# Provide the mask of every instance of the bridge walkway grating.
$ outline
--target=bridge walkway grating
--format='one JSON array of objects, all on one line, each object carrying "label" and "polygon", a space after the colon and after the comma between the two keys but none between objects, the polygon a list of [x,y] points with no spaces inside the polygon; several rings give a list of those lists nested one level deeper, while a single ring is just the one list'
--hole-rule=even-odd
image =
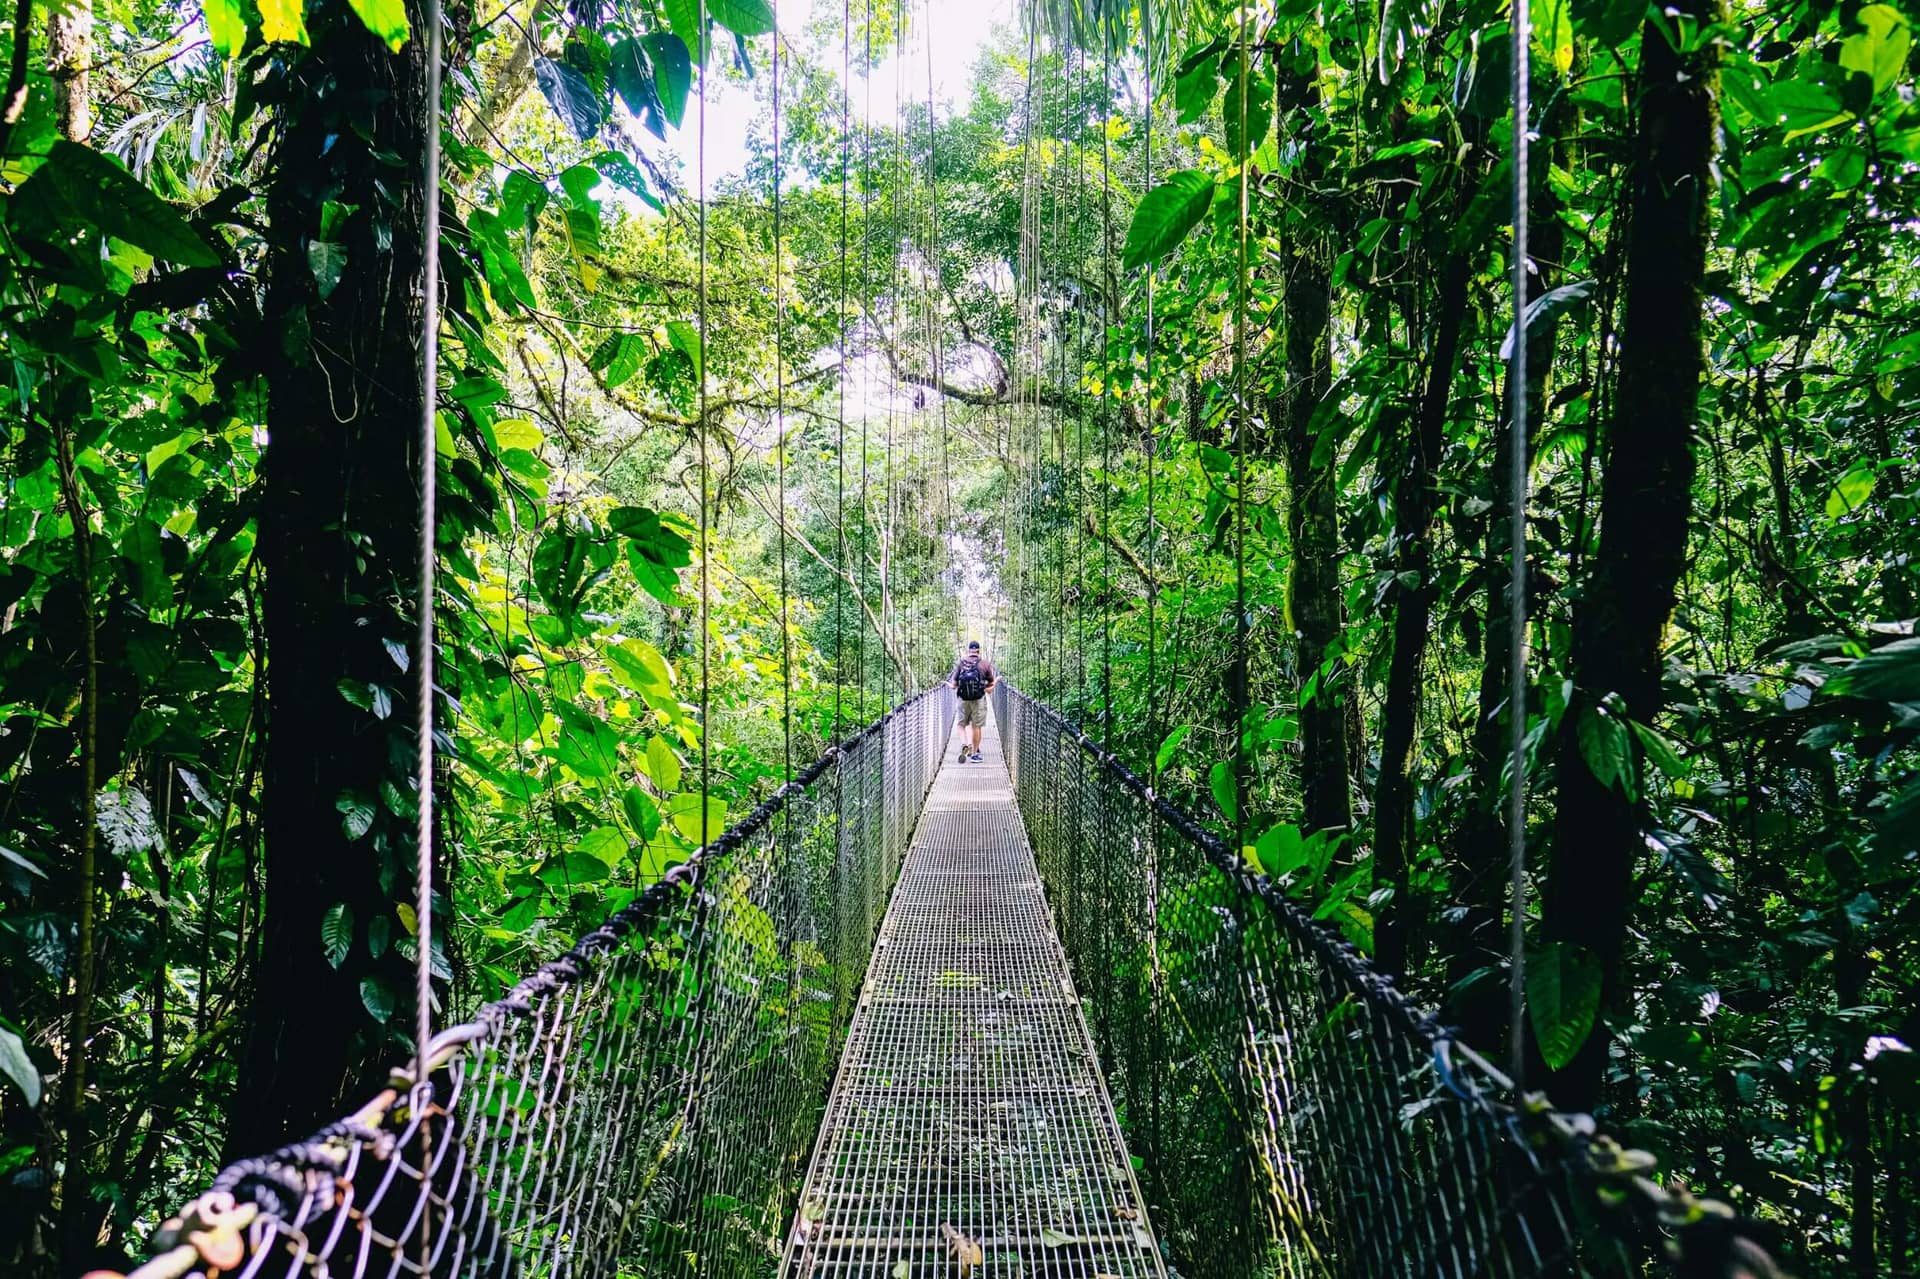
[{"label": "bridge walkway grating", "polygon": [[979,763],[958,763],[950,747],[931,792],[881,929],[783,1260],[785,1279],[929,1279],[957,1275],[990,1279],[1166,1279],[1164,1268],[1009,782],[996,727],[990,717]]}]

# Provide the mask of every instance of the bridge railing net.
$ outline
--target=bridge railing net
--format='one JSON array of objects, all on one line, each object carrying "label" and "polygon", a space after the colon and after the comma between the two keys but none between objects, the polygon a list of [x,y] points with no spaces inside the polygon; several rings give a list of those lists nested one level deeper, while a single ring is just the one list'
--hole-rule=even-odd
[{"label": "bridge railing net", "polygon": [[1537,1097],[1515,1098],[1497,1071],[1448,1039],[1445,1029],[1414,1007],[1331,926],[1315,920],[1268,879],[1247,874],[1218,838],[1166,802],[1058,714],[1001,683],[994,702],[1017,797],[1154,1220],[1173,1271],[1215,1279],[1261,1276],[1508,1276],[1636,1274],[1670,1256],[1683,1274],[1717,1279],[1778,1274],[1744,1224],[1720,1206],[1662,1190],[1647,1177],[1647,1160],[1596,1135],[1585,1116],[1557,1114]]},{"label": "bridge railing net", "polygon": [[154,1240],[159,1254],[135,1279],[181,1276],[751,1276],[770,1275],[881,919],[955,715],[951,695],[938,689],[913,699],[824,757],[750,816],[464,1025],[436,1035],[430,1099],[402,1073],[364,1109],[303,1142],[231,1166]]}]

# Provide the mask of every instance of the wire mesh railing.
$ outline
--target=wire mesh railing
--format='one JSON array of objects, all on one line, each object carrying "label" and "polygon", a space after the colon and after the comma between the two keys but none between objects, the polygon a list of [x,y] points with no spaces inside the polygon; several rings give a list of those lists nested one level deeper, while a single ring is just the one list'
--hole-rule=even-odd
[{"label": "wire mesh railing", "polygon": [[1334,930],[1305,911],[1053,710],[1000,683],[993,698],[1015,791],[1118,1110],[1171,1270],[1194,1279],[1361,1276],[1637,1275],[1661,1263],[1697,1279],[1763,1279],[1780,1273],[1759,1241],[1760,1229],[1720,1205],[1659,1186],[1649,1158],[1598,1135],[1588,1117],[1556,1113],[1537,1095],[1516,1096],[1507,1080],[1411,1003]]},{"label": "wire mesh railing", "polygon": [[157,1254],[134,1279],[407,1276],[742,1276],[771,1274],[879,923],[955,715],[951,695],[937,689],[910,700],[822,758],[734,828],[647,888],[633,903],[467,1022],[433,1039],[431,1089],[414,1088],[406,1070],[366,1107],[306,1140],[230,1166],[153,1240]]}]

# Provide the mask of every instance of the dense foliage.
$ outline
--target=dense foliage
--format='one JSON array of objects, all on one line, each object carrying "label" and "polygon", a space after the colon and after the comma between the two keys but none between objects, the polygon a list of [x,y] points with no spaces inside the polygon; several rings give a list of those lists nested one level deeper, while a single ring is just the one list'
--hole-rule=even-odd
[{"label": "dense foliage", "polygon": [[[434,856],[441,1021],[503,991],[859,722],[941,675],[962,632],[981,633],[1009,675],[1088,724],[1499,1059],[1507,1036],[1506,599],[1511,138],[1507,9],[1487,1],[1032,6],[983,53],[964,102],[936,104],[923,10],[884,4],[778,14],[766,0],[449,5],[437,465],[442,826]],[[6,429],[0,564],[0,1263],[43,1271],[111,1263],[216,1161],[315,1127],[406,1049],[415,934],[412,751],[425,9],[411,0],[15,3],[0,148],[0,424]],[[1920,113],[1911,4],[1559,1],[1535,6],[1528,406],[1528,1077],[1660,1155],[1672,1175],[1777,1223],[1803,1271],[1868,1275],[1915,1265],[1920,962],[1914,443],[1920,428]],[[708,181],[703,120],[724,93],[759,105],[744,171]]]}]

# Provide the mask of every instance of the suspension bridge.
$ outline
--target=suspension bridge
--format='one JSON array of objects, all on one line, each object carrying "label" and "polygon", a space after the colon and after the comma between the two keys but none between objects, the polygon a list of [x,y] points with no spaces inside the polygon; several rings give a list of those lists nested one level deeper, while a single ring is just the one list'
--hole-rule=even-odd
[{"label": "suspension bridge", "polygon": [[432,1037],[425,1082],[409,1064],[364,1107],[307,1139],[230,1166],[153,1237],[154,1257],[134,1279],[240,1276],[876,1276],[1498,1276],[1638,1273],[1669,1261],[1684,1276],[1775,1275],[1751,1228],[1719,1205],[1659,1188],[1644,1159],[1506,1082],[1371,969],[1367,961],[1051,709],[1002,684],[982,763],[950,760],[954,702],[944,689],[914,697],[828,753],[761,807],[469,1022]]}]

